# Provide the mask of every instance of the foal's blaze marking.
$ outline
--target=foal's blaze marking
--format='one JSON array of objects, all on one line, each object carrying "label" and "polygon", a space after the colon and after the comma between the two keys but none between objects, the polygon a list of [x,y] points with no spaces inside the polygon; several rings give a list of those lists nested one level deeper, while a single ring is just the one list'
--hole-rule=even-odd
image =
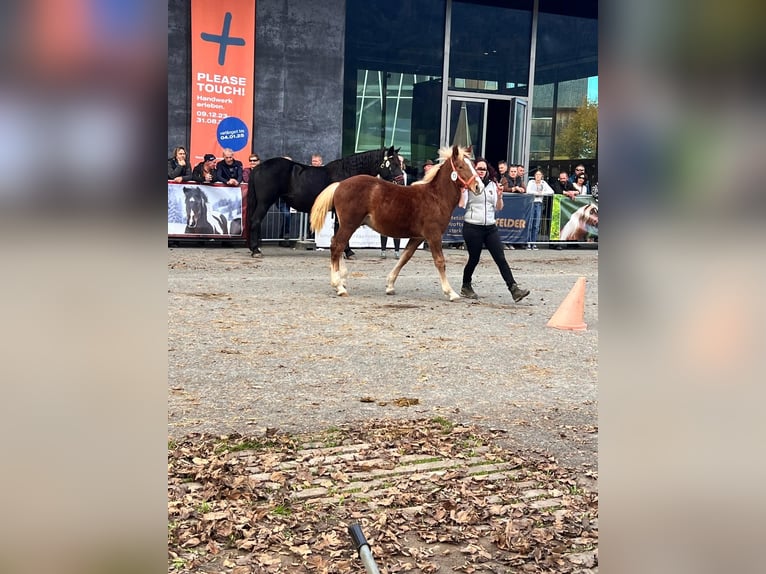
[{"label": "foal's blaze marking", "polygon": [[423,241],[427,240],[435,266],[439,274],[442,290],[451,301],[461,298],[448,283],[441,240],[460,198],[462,189],[466,187],[474,193],[481,193],[484,187],[473,166],[466,148],[452,147],[439,150],[440,164],[429,171],[422,181],[410,186],[402,186],[364,175],[356,176],[328,186],[317,198],[311,211],[311,226],[316,233],[323,227],[327,212],[334,206],[340,225],[331,242],[331,284],[340,296],[347,295],[345,280],[348,273],[341,256],[352,234],[361,225],[367,225],[379,233],[394,238],[410,238],[407,245],[387,278],[386,294],[395,294],[394,284],[402,267],[407,263]]}]

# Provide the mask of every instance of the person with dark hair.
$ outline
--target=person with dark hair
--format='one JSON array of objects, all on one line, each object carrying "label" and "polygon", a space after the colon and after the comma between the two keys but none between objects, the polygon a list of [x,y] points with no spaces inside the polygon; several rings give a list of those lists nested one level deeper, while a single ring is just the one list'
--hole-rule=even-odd
[{"label": "person with dark hair", "polygon": [[575,183],[578,176],[581,175],[586,175],[585,190],[581,193],[585,195],[590,194],[590,188],[587,181],[587,177],[585,167],[583,164],[577,164],[575,168],[574,172],[569,178],[572,183]]},{"label": "person with dark hair", "polygon": [[561,171],[559,175],[558,180],[553,183],[552,188],[555,194],[563,194],[570,198],[570,199],[579,194],[580,192],[570,180],[566,171]]},{"label": "person with dark hair", "polygon": [[261,161],[259,155],[251,152],[248,159],[249,163],[249,167],[243,169],[243,177],[242,181],[245,183],[249,182],[250,176],[252,170],[260,165]]},{"label": "person with dark hair", "polygon": [[515,302],[519,301],[529,295],[530,291],[519,287],[505,258],[504,250],[495,221],[495,213],[503,209],[503,198],[497,187],[496,175],[486,159],[478,158],[475,162],[475,169],[484,184],[484,190],[479,195],[463,190],[459,205],[465,209],[463,236],[468,255],[468,260],[463,270],[461,296],[473,299],[479,299],[472,287],[472,276],[479,262],[482,250],[486,246],[499,270]]},{"label": "person with dark hair", "polygon": [[575,180],[573,184],[573,188],[576,192],[575,195],[587,195],[588,190],[587,175],[584,173],[580,173],[575,176]]},{"label": "person with dark hair", "polygon": [[182,146],[178,146],[174,148],[172,157],[168,159],[168,181],[172,180],[176,183],[180,183],[192,180],[192,172],[188,162],[186,149]]}]

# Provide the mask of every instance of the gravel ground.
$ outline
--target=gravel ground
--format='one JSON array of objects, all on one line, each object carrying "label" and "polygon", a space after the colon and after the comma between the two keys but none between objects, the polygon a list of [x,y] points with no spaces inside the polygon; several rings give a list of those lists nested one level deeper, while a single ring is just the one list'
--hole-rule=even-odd
[{"label": "gravel ground", "polygon": [[[263,258],[251,258],[247,248],[212,245],[168,248],[168,301],[169,437],[180,438],[193,432],[259,434],[270,428],[288,432],[316,432],[338,424],[373,419],[440,417],[501,432],[506,448],[547,452],[563,466],[597,468],[598,250],[592,249],[505,251],[518,283],[533,293],[519,304],[514,303],[488,253],[484,252],[472,282],[481,299],[449,302],[441,291],[429,252],[419,251],[398,276],[396,295],[385,295],[385,277],[394,264],[393,254],[382,260],[377,249],[357,249],[357,259],[349,262],[349,297],[337,297],[329,283],[329,252],[265,246]],[[545,325],[580,276],[586,277],[585,332],[558,331]],[[454,289],[459,291],[466,252],[446,249],[448,277]]]}]

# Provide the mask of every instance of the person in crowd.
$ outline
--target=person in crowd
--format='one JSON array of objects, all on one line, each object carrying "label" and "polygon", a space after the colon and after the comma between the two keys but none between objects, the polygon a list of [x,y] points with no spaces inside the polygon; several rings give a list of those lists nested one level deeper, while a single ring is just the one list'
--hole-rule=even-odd
[{"label": "person in crowd", "polygon": [[216,158],[214,154],[209,153],[204,155],[203,160],[195,166],[192,172],[192,180],[204,184],[212,184],[215,182],[216,162]]},{"label": "person in crowd", "polygon": [[510,183],[508,169],[508,163],[504,160],[499,160],[498,163],[498,185],[504,188],[505,192],[509,192],[508,189],[510,187]]},{"label": "person in crowd", "polygon": [[243,169],[243,177],[242,181],[248,184],[250,177],[251,172],[254,168],[259,166],[261,161],[258,154],[250,154],[248,159],[249,167]]},{"label": "person in crowd", "polygon": [[176,183],[180,183],[192,180],[192,171],[187,159],[187,154],[186,149],[182,146],[178,146],[174,148],[172,157],[168,159],[168,180]]},{"label": "person in crowd", "polygon": [[558,178],[554,183],[552,187],[555,194],[563,194],[570,198],[570,199],[579,194],[580,192],[570,180],[567,171],[561,171]]},{"label": "person in crowd", "polygon": [[[588,187],[587,179],[587,175],[583,173],[576,175],[574,183],[572,185],[575,190],[574,195],[587,195]],[[574,197],[571,194],[570,197]]]},{"label": "person in crowd", "polygon": [[466,209],[462,233],[468,254],[468,260],[463,270],[461,296],[478,300],[478,296],[471,286],[473,273],[479,262],[482,250],[486,246],[510,292],[514,301],[517,302],[529,295],[530,291],[522,288],[516,283],[511,270],[505,258],[503,247],[495,221],[495,213],[503,208],[503,196],[498,191],[496,177],[486,159],[478,158],[475,162],[475,169],[484,184],[484,191],[479,196],[467,190],[463,191],[459,205]]},{"label": "person in crowd", "polygon": [[515,165],[510,165],[508,168],[508,173],[506,177],[508,183],[504,189],[506,193],[525,193],[525,188],[523,180],[518,171],[519,166]]},{"label": "person in crowd", "polygon": [[529,232],[527,245],[527,249],[537,250],[538,248],[536,244],[541,222],[543,195],[551,195],[555,192],[543,178],[543,173],[541,169],[534,170],[534,179],[530,179],[527,185],[526,193],[534,195],[532,215],[528,226]]},{"label": "person in crowd", "polygon": [[311,165],[315,167],[319,167],[324,165],[323,160],[323,158],[321,154],[315,153],[316,154],[312,154],[311,161]]},{"label": "person in crowd", "polygon": [[423,172],[424,176],[434,167],[434,163],[431,159],[427,159],[424,164],[423,167]]},{"label": "person in crowd", "polygon": [[[403,178],[401,185],[408,185],[408,175],[405,170],[406,166],[404,157],[399,154],[399,159],[401,166]],[[380,234],[381,258],[386,258],[386,248],[388,240],[388,236]],[[398,259],[400,255],[400,238],[393,238],[393,241],[395,253],[395,257]]]},{"label": "person in crowd", "polygon": [[519,164],[515,167],[517,167],[517,174],[519,178],[522,183],[522,187],[524,187],[524,192],[526,192],[526,189],[523,182],[524,182],[525,168],[522,164]]},{"label": "person in crowd", "polygon": [[243,172],[243,168],[242,163],[234,158],[234,151],[230,148],[223,148],[223,161],[218,162],[216,166],[216,182],[222,183],[229,186],[236,186],[242,184]]},{"label": "person in crowd", "polygon": [[570,177],[570,181],[575,182],[578,175],[586,175],[586,182],[585,191],[582,193],[585,195],[590,194],[590,190],[587,181],[587,176],[584,164],[578,164],[575,168],[574,173]]},{"label": "person in crowd", "polygon": [[[579,191],[575,188],[575,184],[570,181],[568,173],[565,171],[561,171],[557,180],[553,182],[552,188],[555,194],[561,194],[565,195],[571,199],[577,195],[579,195]],[[552,245],[553,249],[558,250],[562,250],[563,246],[560,244]]]}]

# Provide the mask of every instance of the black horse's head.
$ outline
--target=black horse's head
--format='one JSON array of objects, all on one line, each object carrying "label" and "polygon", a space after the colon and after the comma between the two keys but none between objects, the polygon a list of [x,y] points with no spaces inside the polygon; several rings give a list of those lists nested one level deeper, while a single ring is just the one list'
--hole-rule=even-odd
[{"label": "black horse's head", "polygon": [[187,216],[187,227],[193,229],[199,225],[204,225],[207,221],[207,207],[208,199],[204,191],[198,187],[184,187],[185,200]]},{"label": "black horse's head", "polygon": [[399,156],[400,148],[395,149],[393,145],[386,150],[384,150],[383,158],[378,168],[378,174],[383,179],[387,181],[393,181],[400,184],[403,183],[403,172]]}]

